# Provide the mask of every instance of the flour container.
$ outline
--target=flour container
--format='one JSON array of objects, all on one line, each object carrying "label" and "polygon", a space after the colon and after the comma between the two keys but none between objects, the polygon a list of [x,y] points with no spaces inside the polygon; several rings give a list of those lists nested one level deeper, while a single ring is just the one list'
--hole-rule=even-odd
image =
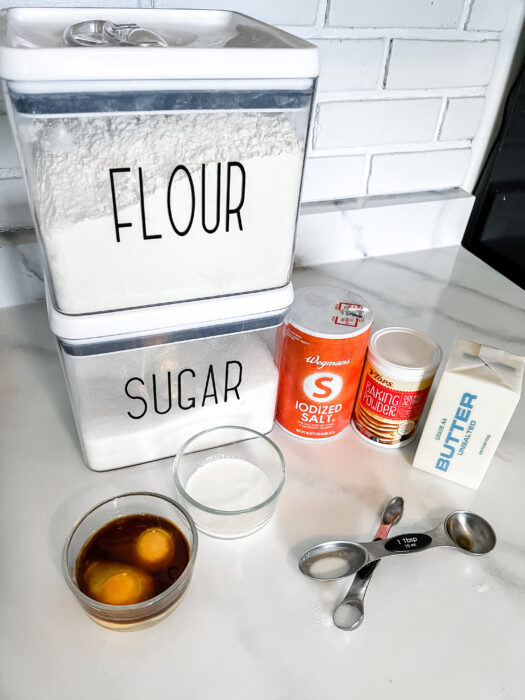
[{"label": "flour container", "polygon": [[291,284],[282,289],[242,295],[233,299],[218,299],[84,316],[68,316],[55,310],[48,298],[48,311],[51,328],[55,335],[85,462],[93,470],[107,470],[175,455],[184,442],[201,431],[225,425],[238,425],[267,434],[273,427],[278,380],[278,372],[273,355],[276,334],[293,300]]},{"label": "flour container", "polygon": [[283,288],[290,280],[297,212],[310,113],[318,68],[317,49],[308,42],[240,14],[225,11],[38,8],[14,8],[0,17],[0,70],[7,107],[16,138],[54,305],[62,314],[78,315]]}]

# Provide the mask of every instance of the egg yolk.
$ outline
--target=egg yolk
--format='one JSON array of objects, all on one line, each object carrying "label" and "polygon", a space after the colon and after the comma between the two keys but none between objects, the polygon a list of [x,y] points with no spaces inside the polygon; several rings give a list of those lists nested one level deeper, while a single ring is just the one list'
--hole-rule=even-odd
[{"label": "egg yolk", "polygon": [[113,605],[127,605],[137,603],[140,599],[142,586],[137,576],[132,573],[126,572],[122,572],[110,577],[101,587],[100,598],[100,602]]},{"label": "egg yolk", "polygon": [[150,574],[135,567],[117,562],[95,561],[88,568],[85,575],[89,595],[99,602],[111,605],[132,605],[146,600],[155,596],[155,586],[153,578]]},{"label": "egg yolk", "polygon": [[146,529],[138,538],[136,544],[136,552],[139,564],[148,570],[153,571],[170,563],[174,553],[174,544],[172,536],[167,530],[157,527]]}]

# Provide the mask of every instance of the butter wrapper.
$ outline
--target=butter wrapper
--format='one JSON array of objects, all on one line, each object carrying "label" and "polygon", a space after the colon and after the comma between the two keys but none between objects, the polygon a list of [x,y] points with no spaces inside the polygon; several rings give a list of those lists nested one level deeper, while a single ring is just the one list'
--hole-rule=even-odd
[{"label": "butter wrapper", "polygon": [[449,480],[474,489],[478,488],[492,459],[520,398],[525,362],[523,357],[484,345],[458,338],[453,345],[448,362],[434,397],[413,462],[414,467]]}]

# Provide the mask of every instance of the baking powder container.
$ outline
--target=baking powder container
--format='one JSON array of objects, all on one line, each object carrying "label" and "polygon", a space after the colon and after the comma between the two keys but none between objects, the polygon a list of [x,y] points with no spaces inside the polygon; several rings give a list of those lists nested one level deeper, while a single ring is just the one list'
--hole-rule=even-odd
[{"label": "baking powder container", "polygon": [[361,373],[373,317],[371,309],[364,299],[348,289],[329,286],[316,286],[299,289],[286,324],[282,327],[279,347],[280,379],[276,420],[281,427],[296,436],[308,439],[328,439],[340,433],[349,423]]},{"label": "baking powder container", "polygon": [[441,360],[442,353],[438,344],[426,334],[416,330],[400,327],[391,327],[377,331],[371,337],[364,369],[352,419],[352,425],[361,437],[380,446],[392,448],[407,444],[414,436],[417,423],[421,416],[437,369]]}]

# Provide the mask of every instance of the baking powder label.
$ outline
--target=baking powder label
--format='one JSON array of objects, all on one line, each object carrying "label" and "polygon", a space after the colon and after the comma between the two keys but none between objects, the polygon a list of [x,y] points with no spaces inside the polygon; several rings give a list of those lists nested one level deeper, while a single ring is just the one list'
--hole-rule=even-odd
[{"label": "baking powder label", "polygon": [[[321,338],[310,335],[287,323],[280,339],[280,381],[276,420],[286,430],[300,437],[315,439],[335,436],[349,424],[368,341],[369,329],[351,338]],[[351,319],[351,316],[342,315],[340,319]]]},{"label": "baking powder label", "polygon": [[366,437],[376,442],[392,445],[405,441],[412,435],[421,416],[433,380],[433,376],[414,382],[408,382],[385,376],[378,372],[367,358],[352,420],[356,428]]}]

